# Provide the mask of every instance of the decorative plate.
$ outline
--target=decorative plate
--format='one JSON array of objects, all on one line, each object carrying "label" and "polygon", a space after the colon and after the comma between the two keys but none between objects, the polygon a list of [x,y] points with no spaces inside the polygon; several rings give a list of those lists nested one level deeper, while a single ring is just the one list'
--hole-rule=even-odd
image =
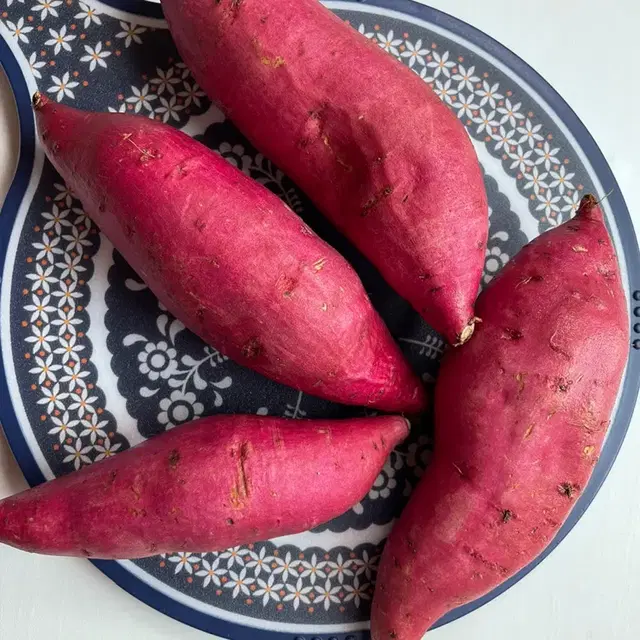
[{"label": "decorative plate", "polygon": [[[35,139],[29,96],[37,89],[56,100],[90,109],[138,113],[184,129],[280,196],[356,266],[374,302],[416,370],[428,384],[435,379],[444,341],[381,281],[374,269],[322,219],[302,192],[213,108],[177,54],[157,5],[141,1],[5,0],[0,15],[0,60],[15,92],[20,121],[21,147],[17,173],[0,215],[0,251],[5,255],[0,303],[3,378],[0,383],[2,421],[13,451],[29,482],[35,484],[116,454],[148,437],[197,417],[218,412],[244,412],[295,418],[358,415],[362,410],[333,405],[269,381],[233,363],[191,334],[165,310],[86,216],[79,201],[49,165]],[[610,194],[603,204],[619,255],[633,315],[640,316],[640,259],[632,225],[621,194],[602,155],[580,121],[548,84],[512,53],[482,33],[446,15],[405,0],[379,0],[369,3],[329,2],[327,6],[429,83],[466,126],[483,166],[490,204],[490,233],[483,280],[485,284],[531,238],[571,217],[583,193]],[[426,424],[392,455],[367,496],[347,513],[315,531],[213,553],[179,553],[136,561],[94,562],[102,571],[138,598],[185,623],[222,636],[237,639],[358,640],[366,638],[371,599],[382,542],[431,456],[430,424]],[[612,465],[627,430],[640,379],[640,324],[634,324],[629,365],[611,431],[591,482],[552,547],[566,535],[589,505]],[[533,564],[491,594],[446,616],[441,625],[469,612],[499,594],[532,569]]]}]

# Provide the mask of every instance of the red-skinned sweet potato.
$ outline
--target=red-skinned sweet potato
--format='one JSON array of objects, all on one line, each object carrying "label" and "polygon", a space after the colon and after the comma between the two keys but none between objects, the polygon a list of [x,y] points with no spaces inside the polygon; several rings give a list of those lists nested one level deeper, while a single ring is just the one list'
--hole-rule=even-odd
[{"label": "red-skinned sweet potato", "polygon": [[33,99],[38,129],[49,159],[81,200],[88,213],[165,306],[190,329],[236,361],[268,377],[314,395],[341,403],[373,406],[386,411],[417,411],[425,405],[424,391],[371,304],[358,277],[346,260],[319,238],[272,193],[244,175],[219,156],[182,132],[140,116],[84,112],[51,102],[38,93]]},{"label": "red-skinned sweet potato", "polygon": [[372,614],[372,640],[417,640],[445,612],[485,594],[534,559],[552,540],[588,482],[605,436],[629,350],[629,324],[626,301],[615,254],[595,198],[586,196],[575,218],[535,239],[513,259],[479,297],[476,307],[483,320],[469,344],[445,355],[436,387],[436,455],[387,542],[381,563]]},{"label": "red-skinned sweet potato", "polygon": [[486,194],[477,158],[462,124],[416,74],[359,34],[315,0],[161,0],[165,16],[182,57],[200,84],[256,146],[272,159],[308,193],[322,212],[374,263],[388,282],[437,330],[453,343],[463,342],[473,333],[473,307],[484,263],[488,223]]},{"label": "red-skinned sweet potato", "polygon": [[109,558],[136,558],[182,550],[211,551],[306,530],[342,514],[366,494],[392,450],[408,434],[408,422],[402,417],[390,416],[344,420],[290,420],[279,418],[235,415],[208,417],[165,433],[113,457],[0,501],[0,542],[25,550],[44,554]]}]

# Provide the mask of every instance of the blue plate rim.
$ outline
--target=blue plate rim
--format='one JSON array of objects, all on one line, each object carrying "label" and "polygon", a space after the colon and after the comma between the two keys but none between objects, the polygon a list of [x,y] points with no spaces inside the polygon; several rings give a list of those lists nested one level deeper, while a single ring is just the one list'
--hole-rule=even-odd
[{"label": "blue plate rim", "polygon": [[[530,85],[556,112],[582,148],[601,183],[613,191],[609,198],[610,207],[614,212],[628,272],[628,283],[632,307],[636,299],[640,310],[640,250],[630,215],[616,180],[601,150],[579,117],[546,80],[512,51],[480,30],[446,13],[409,0],[357,0],[361,4],[398,11],[456,33],[493,56]],[[434,628],[451,622],[475,610],[500,595],[523,578],[547,557],[568,534],[585,512],[597,494],[615,462],[631,421],[640,387],[640,350],[632,347],[615,419],[592,478],[567,520],[547,549],[513,577],[484,596],[452,611],[439,621]],[[181,622],[210,633],[237,640],[252,640],[258,632],[263,640],[303,640],[309,632],[297,633],[264,630],[215,618],[170,598],[131,574],[117,561],[93,560],[93,564],[123,589],[153,608]],[[0,62],[13,89],[18,110],[20,141],[20,154],[15,176],[0,212],[0,251],[3,269],[14,220],[30,180],[35,158],[35,130],[28,87],[19,65],[6,41],[0,37]],[[46,481],[21,431],[13,411],[6,378],[0,377],[0,403],[5,434],[16,459],[30,486]],[[140,0],[102,0],[104,4],[129,13],[155,18],[163,18],[160,5]],[[365,631],[353,631],[348,633],[312,634],[314,640],[365,640],[370,635]],[[5,369],[0,350],[0,371]],[[635,327],[631,326],[632,341]]]}]

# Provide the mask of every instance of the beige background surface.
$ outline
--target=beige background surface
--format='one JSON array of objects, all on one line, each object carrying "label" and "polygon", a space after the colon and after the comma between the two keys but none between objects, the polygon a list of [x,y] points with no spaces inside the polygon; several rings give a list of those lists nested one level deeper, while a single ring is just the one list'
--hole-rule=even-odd
[{"label": "beige background surface", "polygon": [[[609,479],[585,516],[558,549],[535,571],[501,597],[471,615],[429,635],[434,640],[636,640],[640,635],[640,465],[640,422],[638,414]],[[463,19],[488,33],[523,57],[563,95],[589,128],[608,159],[624,193],[638,230],[640,226],[640,127],[638,123],[640,44],[636,29],[640,21],[640,4],[633,0],[614,0],[604,3],[593,0],[538,0],[534,4],[501,0],[432,0],[429,4]],[[111,640],[129,638],[148,640],[192,640],[212,637],[166,618],[128,595],[85,561],[32,556],[1,546],[0,551],[0,640]],[[13,99],[4,77],[0,77],[0,202],[5,195],[13,173],[18,146]],[[27,487],[0,434],[0,498]]]}]

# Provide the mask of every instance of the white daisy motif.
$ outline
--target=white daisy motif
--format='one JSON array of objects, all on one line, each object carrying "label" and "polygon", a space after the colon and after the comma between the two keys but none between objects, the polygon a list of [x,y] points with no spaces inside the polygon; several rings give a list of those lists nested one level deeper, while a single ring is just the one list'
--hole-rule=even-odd
[{"label": "white daisy motif", "polygon": [[516,146],[516,142],[514,138],[515,132],[515,128],[507,131],[503,125],[500,125],[499,129],[496,133],[491,132],[491,137],[497,141],[493,149],[497,151],[501,149],[508,152],[512,146]]},{"label": "white daisy motif", "polygon": [[58,236],[50,237],[45,233],[43,233],[41,241],[32,243],[33,247],[38,250],[36,258],[39,261],[45,258],[51,262],[53,262],[54,254],[60,254],[64,252],[57,246],[60,242],[60,238]]},{"label": "white daisy motif", "polygon": [[[45,45],[54,47],[54,55],[60,54],[61,49],[70,52],[71,48],[70,42],[76,39],[76,36],[71,34],[67,34],[67,29],[66,25],[62,25],[59,31],[53,29],[49,29],[49,33],[51,36],[50,40],[45,41]],[[68,72],[64,75],[68,76]]]},{"label": "white daisy motif", "polygon": [[159,403],[160,412],[157,417],[159,423],[169,428],[188,422],[201,416],[204,410],[204,406],[201,402],[197,402],[195,393],[191,392],[183,392],[179,389],[172,391],[169,398],[163,398]]},{"label": "white daisy motif", "polygon": [[38,61],[37,57],[35,52],[32,52],[30,56],[28,61],[30,69],[34,78],[38,79],[42,79],[42,76],[39,70],[46,64],[44,61]]},{"label": "white daisy motif", "polygon": [[499,82],[491,85],[485,80],[484,80],[481,88],[476,90],[476,95],[480,97],[480,107],[484,106],[488,103],[491,108],[495,110],[498,101],[502,99],[504,96],[498,92],[499,86]]},{"label": "white daisy motif", "polygon": [[375,500],[381,498],[386,499],[391,495],[391,491],[397,486],[397,482],[395,478],[396,470],[402,466],[402,460],[397,455],[395,458],[395,464],[392,464],[393,456],[391,456],[385,464],[382,470],[378,475],[368,495],[371,500]]},{"label": "white daisy motif", "polygon": [[96,410],[93,404],[98,400],[97,396],[88,396],[88,391],[86,387],[80,389],[75,393],[69,394],[71,402],[68,407],[70,411],[77,411],[79,417],[83,418],[86,413],[94,413]]},{"label": "white daisy motif", "polygon": [[474,111],[478,110],[479,106],[474,101],[474,95],[470,94],[468,97],[461,93],[459,93],[456,102],[452,105],[457,111],[457,117],[461,118],[465,116],[470,119],[474,118]]},{"label": "white daisy motif", "polygon": [[534,163],[537,165],[544,164],[546,170],[550,169],[552,165],[558,165],[562,164],[556,154],[561,150],[557,148],[552,149],[546,140],[541,148],[536,148],[535,153],[539,156]]},{"label": "white daisy motif", "polygon": [[341,553],[336,557],[336,561],[328,561],[327,565],[330,570],[327,577],[331,579],[337,577],[339,583],[343,584],[345,576],[353,576],[354,574],[350,568],[353,560],[349,559],[345,561]]},{"label": "white daisy motif", "polygon": [[[79,387],[85,387],[87,382],[83,379],[90,375],[90,372],[82,369],[80,362],[70,361],[63,366],[63,371],[64,375],[60,377],[60,384],[68,384],[68,389],[71,391]],[[107,424],[105,421],[99,424]],[[105,433],[102,437],[106,437]],[[87,430],[86,436],[89,432]]]},{"label": "white daisy motif", "polygon": [[63,306],[67,305],[75,307],[76,299],[82,298],[82,293],[77,290],[78,282],[73,280],[68,283],[62,280],[59,284],[59,290],[53,292],[52,295],[59,298],[58,302],[58,306]]},{"label": "white daisy motif", "polygon": [[129,24],[120,20],[120,26],[123,31],[116,33],[116,38],[125,39],[125,48],[128,48],[133,41],[137,44],[142,44],[142,40],[139,35],[148,30],[133,23]]},{"label": "white daisy motif", "polygon": [[54,268],[53,265],[48,266],[45,268],[38,262],[36,265],[36,273],[32,273],[26,274],[26,277],[32,281],[32,290],[42,289],[45,293],[50,293],[50,285],[58,282],[58,278],[53,275]]},{"label": "white daisy motif", "polygon": [[150,81],[155,86],[155,90],[158,95],[162,95],[166,91],[171,94],[175,94],[175,90],[174,85],[178,84],[182,80],[174,75],[174,68],[170,67],[166,72],[156,67],[157,76]]},{"label": "white daisy motif", "polygon": [[518,127],[517,130],[521,135],[521,137],[518,141],[519,144],[528,143],[531,148],[533,148],[537,142],[543,140],[543,136],[538,132],[542,129],[542,124],[533,125],[533,124],[529,118],[527,118],[524,126]]},{"label": "white daisy motif", "polygon": [[46,411],[50,414],[56,409],[64,411],[65,407],[62,401],[68,398],[69,394],[66,392],[61,392],[59,383],[55,383],[51,387],[41,386],[40,389],[44,397],[40,398],[37,402],[37,404],[46,404]]},{"label": "white daisy motif", "polygon": [[414,44],[407,40],[404,42],[406,49],[400,55],[405,58],[408,58],[408,64],[410,68],[417,62],[424,67],[425,63],[425,56],[429,53],[429,49],[423,48],[421,38]]},{"label": "white daisy motif", "polygon": [[429,75],[430,71],[426,66],[419,69],[415,68],[411,69],[417,75],[424,81],[429,84],[433,84],[434,80],[433,76]]},{"label": "white daisy motif", "polygon": [[40,297],[32,293],[32,303],[23,307],[27,311],[31,312],[30,323],[33,323],[40,319],[45,323],[49,323],[49,313],[55,312],[55,307],[49,304],[51,300],[51,295],[44,295]]},{"label": "white daisy motif", "polygon": [[270,563],[274,561],[274,556],[266,556],[266,548],[264,545],[257,554],[253,549],[249,554],[251,559],[246,564],[247,568],[252,569],[255,576],[257,577],[264,571],[269,574],[271,571]]},{"label": "white daisy motif", "polygon": [[74,251],[82,253],[85,247],[90,247],[93,243],[88,239],[89,229],[87,228],[80,230],[79,225],[75,225],[70,227],[70,234],[63,235],[62,239],[67,240],[66,251],[70,252]]},{"label": "white daisy motif", "polygon": [[75,196],[73,192],[66,184],[62,183],[54,183],[54,187],[58,192],[54,197],[54,202],[62,206],[63,202],[68,209],[72,206]]},{"label": "white daisy motif", "polygon": [[77,217],[75,221],[75,225],[79,227],[80,225],[84,226],[86,230],[91,229],[93,224],[90,217],[86,213],[82,208],[75,207],[71,210],[76,214]]},{"label": "white daisy motif", "polygon": [[62,79],[56,76],[52,75],[51,78],[53,85],[47,89],[47,92],[52,93],[56,93],[56,101],[61,102],[64,97],[75,99],[75,95],[71,90],[79,85],[79,83],[75,81],[71,81],[70,78],[69,72],[64,72]]},{"label": "white daisy motif", "polygon": [[[10,7],[13,3],[14,0],[7,0],[7,7]],[[24,0],[17,0],[19,3],[24,4]]]},{"label": "white daisy motif", "polygon": [[80,319],[75,317],[75,308],[66,307],[57,309],[58,318],[54,319],[51,324],[58,327],[58,335],[60,336],[67,333],[74,335],[76,334],[76,326],[83,323]]},{"label": "white daisy motif", "polygon": [[356,576],[364,575],[368,581],[372,580],[373,574],[377,571],[378,563],[380,556],[370,556],[366,549],[363,553],[361,558],[357,558],[354,563],[357,568],[355,572]]},{"label": "white daisy motif", "polygon": [[299,574],[301,578],[309,578],[310,583],[314,585],[317,578],[323,578],[325,574],[324,570],[327,565],[327,561],[323,560],[319,561],[317,556],[314,552],[310,561],[303,560],[299,563],[304,570]]},{"label": "white daisy motif", "polygon": [[152,111],[153,108],[150,102],[157,99],[157,95],[150,93],[149,84],[145,84],[141,89],[131,85],[133,95],[127,98],[126,99],[126,103],[133,104],[135,113],[139,113],[142,108]]},{"label": "white daisy motif", "polygon": [[386,35],[380,32],[376,34],[378,41],[379,46],[390,53],[395,56],[399,56],[399,51],[397,47],[402,44],[403,40],[399,38],[394,38],[394,32],[391,30],[389,30]]},{"label": "white daisy motif", "polygon": [[75,362],[80,359],[79,352],[85,349],[84,345],[78,344],[77,341],[76,336],[68,333],[67,336],[59,338],[60,347],[55,349],[54,353],[58,355],[62,355],[62,363],[65,364],[71,360]]},{"label": "white daisy motif", "polygon": [[32,349],[33,353],[40,351],[51,352],[52,348],[51,343],[58,340],[57,336],[51,334],[50,325],[46,324],[40,327],[35,324],[31,325],[32,335],[25,338],[26,342],[32,343]]},{"label": "white daisy motif", "polygon": [[157,343],[147,342],[143,350],[138,353],[139,369],[141,373],[148,376],[151,381],[155,381],[160,378],[167,379],[171,377],[178,367],[176,359],[177,353],[176,349],[172,347],[165,341],[161,341]]},{"label": "white daisy motif", "polygon": [[575,191],[571,191],[566,194],[562,197],[564,204],[561,210],[567,217],[572,217],[578,210],[581,198],[580,194],[577,190]]},{"label": "white daisy motif", "polygon": [[220,578],[229,572],[225,569],[219,567],[220,561],[219,557],[215,557],[211,563],[205,558],[202,559],[202,569],[198,570],[195,575],[204,578],[202,585],[205,589],[207,587],[212,583],[219,588],[222,584]]},{"label": "white daisy motif", "polygon": [[479,134],[485,133],[489,136],[493,136],[494,130],[499,126],[499,122],[496,119],[496,111],[492,110],[488,112],[483,108],[480,108],[477,116],[472,119],[478,125],[476,132]]},{"label": "white daisy motif", "polygon": [[51,435],[57,435],[61,444],[62,444],[67,437],[77,438],[78,436],[75,427],[79,424],[79,420],[71,420],[69,412],[65,410],[61,418],[52,415],[50,418],[55,425],[55,426],[47,432]]},{"label": "white daisy motif", "polygon": [[99,66],[103,68],[107,68],[106,58],[112,55],[110,51],[102,50],[102,42],[98,42],[95,47],[83,45],[87,55],[82,56],[80,59],[81,62],[89,62],[89,71],[92,72]]},{"label": "white daisy motif", "polygon": [[184,109],[184,105],[178,105],[176,96],[174,94],[168,101],[164,98],[160,97],[161,106],[155,108],[156,114],[162,115],[162,119],[164,123],[168,122],[171,117],[174,121],[179,121],[179,112]]},{"label": "white daisy motif", "polygon": [[83,464],[87,465],[91,464],[91,460],[87,454],[91,452],[92,446],[83,447],[82,439],[78,438],[75,442],[75,446],[64,445],[64,449],[68,455],[63,459],[63,463],[68,463],[73,462],[75,470],[78,471]]},{"label": "white daisy motif", "polygon": [[324,603],[324,609],[329,610],[331,603],[339,604],[340,600],[337,594],[341,591],[342,585],[338,584],[335,588],[331,586],[331,582],[328,578],[323,585],[325,586],[316,585],[315,588],[316,596],[314,600],[314,604],[319,605],[320,603]]},{"label": "white daisy motif", "polygon": [[80,264],[82,257],[81,253],[74,256],[69,253],[65,252],[63,257],[63,261],[55,263],[55,266],[63,270],[60,275],[61,279],[71,278],[74,280],[78,279],[80,273],[86,271],[86,268]]},{"label": "white daisy motif", "polygon": [[229,580],[224,585],[227,589],[232,589],[232,595],[234,599],[241,593],[246,596],[250,595],[249,587],[255,583],[255,578],[247,578],[247,569],[243,567],[239,574],[233,571],[229,571]]},{"label": "white daisy motif", "polygon": [[38,384],[42,385],[47,380],[53,382],[57,381],[55,373],[61,369],[61,365],[53,363],[53,355],[50,353],[43,358],[38,356],[35,357],[35,362],[36,366],[29,370],[29,373],[34,374],[38,374]]},{"label": "white daisy motif", "polygon": [[112,444],[108,437],[104,439],[103,444],[98,444],[94,445],[94,450],[98,453],[93,461],[97,462],[106,458],[113,457],[116,453],[121,447],[121,443]]},{"label": "white daisy motif", "polygon": [[520,111],[522,103],[512,104],[509,98],[505,98],[504,106],[497,107],[497,111],[501,116],[500,124],[504,125],[508,120],[510,127],[515,128],[517,120],[521,120],[525,117]]},{"label": "white daisy motif", "polygon": [[545,189],[549,187],[546,181],[545,181],[549,174],[547,172],[541,173],[535,165],[530,172],[526,172],[523,174],[525,182],[524,189],[527,190],[532,189],[535,194],[539,193],[541,189]]},{"label": "white daisy motif", "polygon": [[99,18],[100,13],[97,9],[84,2],[80,1],[79,4],[81,11],[73,16],[79,20],[83,20],[83,26],[86,30],[92,23],[99,25],[103,24],[102,23],[100,17]]},{"label": "white daisy motif", "polygon": [[89,437],[91,444],[95,444],[98,438],[107,439],[107,434],[105,430],[108,423],[107,420],[100,420],[97,413],[92,413],[90,414],[86,414],[80,422],[84,429],[80,434],[80,438]]},{"label": "white daisy motif", "polygon": [[177,93],[177,95],[183,99],[183,103],[185,108],[191,105],[192,103],[199,107],[201,106],[200,98],[204,97],[205,93],[200,88],[198,84],[194,82],[193,85],[185,81],[184,84],[184,90]]},{"label": "white daisy motif", "polygon": [[343,587],[346,592],[344,602],[354,601],[355,606],[359,608],[362,600],[370,600],[370,596],[368,592],[371,586],[369,583],[360,584],[359,577],[355,576],[352,584],[345,584]]},{"label": "white daisy motif", "polygon": [[20,17],[17,23],[7,20],[6,25],[10,32],[11,32],[12,36],[24,43],[29,43],[29,40],[26,34],[32,31],[33,27],[29,26],[25,26],[24,21],[24,17]]},{"label": "white daisy motif", "polygon": [[273,570],[273,574],[280,576],[280,578],[286,582],[289,579],[290,575],[297,575],[296,567],[301,564],[301,560],[292,560],[291,552],[287,552],[284,559],[279,556],[275,557],[276,566]]},{"label": "white daisy motif", "polygon": [[561,165],[559,170],[549,172],[553,180],[549,185],[552,188],[557,188],[559,192],[562,196],[565,192],[565,190],[571,190],[576,189],[571,181],[575,175],[575,173],[567,173],[564,165]]},{"label": "white daisy motif", "polygon": [[62,0],[37,0],[37,3],[30,9],[35,12],[40,12],[40,19],[45,20],[49,14],[54,17],[59,17],[58,11],[55,9],[62,4]]},{"label": "white daisy motif", "polygon": [[540,193],[536,196],[539,203],[535,211],[543,211],[546,217],[552,217],[560,211],[558,203],[561,199],[561,195],[553,195],[552,190],[546,190],[544,194]]},{"label": "white daisy motif", "polygon": [[184,62],[176,62],[174,66],[178,74],[182,80],[186,79],[190,74],[190,71]]},{"label": "white daisy motif", "polygon": [[457,72],[452,75],[452,79],[458,82],[458,90],[461,91],[465,89],[470,92],[473,92],[475,83],[479,82],[480,78],[475,75],[475,66],[470,66],[468,69],[459,63]]},{"label": "white daisy motif", "polygon": [[59,236],[62,232],[62,226],[71,226],[72,223],[68,220],[69,209],[61,210],[58,205],[54,203],[52,207],[52,212],[42,212],[41,215],[47,221],[42,228],[46,231],[52,229]]},{"label": "white daisy motif", "polygon": [[262,601],[264,608],[272,600],[280,603],[281,597],[278,592],[284,587],[284,583],[275,583],[275,578],[274,574],[271,574],[266,581],[258,577],[257,582],[258,589],[254,592],[254,596],[258,598],[262,597]]},{"label": "white daisy motif", "polygon": [[248,549],[237,546],[226,550],[219,555],[221,560],[226,560],[227,569],[231,569],[236,564],[241,567],[245,567],[245,562],[244,558],[249,555]]},{"label": "white daisy motif", "polygon": [[518,145],[516,152],[509,151],[508,155],[512,160],[510,167],[512,170],[518,168],[523,174],[528,167],[532,167],[534,163],[531,157],[533,151],[530,149],[525,152],[521,145]]},{"label": "white daisy motif", "polygon": [[295,584],[289,583],[284,584],[288,592],[283,599],[284,602],[293,602],[294,611],[298,609],[301,602],[302,603],[307,605],[311,602],[308,594],[313,590],[313,586],[303,586],[303,582],[302,578],[298,578]]},{"label": "white daisy motif", "polygon": [[358,32],[366,37],[366,38],[371,39],[375,36],[373,32],[366,32],[365,25],[361,23],[358,28]]},{"label": "white daisy motif", "polygon": [[108,112],[113,113],[126,113],[127,109],[127,105],[123,102],[117,109],[110,106],[108,108]]},{"label": "white daisy motif", "polygon": [[449,104],[452,105],[455,97],[457,93],[457,89],[453,88],[451,79],[447,79],[444,83],[440,80],[435,80],[434,90],[440,99]]},{"label": "white daisy motif", "polygon": [[486,252],[484,275],[483,278],[485,283],[489,283],[508,261],[509,259],[508,254],[504,253],[499,246],[494,246],[489,250],[488,248]]},{"label": "white daisy motif", "polygon": [[451,68],[455,66],[455,62],[449,59],[450,56],[449,51],[445,51],[442,57],[436,50],[431,53],[432,60],[427,63],[427,66],[432,69],[434,78],[438,78],[441,74],[449,78],[451,74]]}]

